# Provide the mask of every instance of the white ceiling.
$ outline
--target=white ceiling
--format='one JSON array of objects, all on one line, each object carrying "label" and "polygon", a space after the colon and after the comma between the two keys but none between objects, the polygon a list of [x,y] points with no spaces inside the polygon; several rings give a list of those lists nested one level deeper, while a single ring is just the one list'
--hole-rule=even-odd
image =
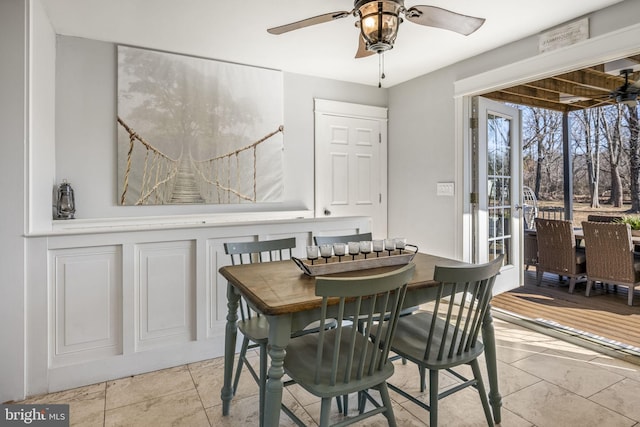
[{"label": "white ceiling", "polygon": [[[341,10],[351,11],[353,4],[350,0],[67,0],[39,0],[43,5],[56,33],[198,56],[276,69],[288,72],[373,85],[378,85],[378,55],[354,60],[358,38],[358,29],[354,27],[355,17],[349,17],[276,36],[267,33],[265,29],[317,15]],[[422,4],[437,6],[468,15],[486,18],[485,24],[475,33],[466,37],[449,31],[421,26],[405,20],[400,29],[394,48],[385,54],[385,74],[384,87],[389,87],[503,45],[540,32],[623,0],[536,0],[524,1],[502,0],[469,1],[463,0],[406,0],[406,7]]]}]

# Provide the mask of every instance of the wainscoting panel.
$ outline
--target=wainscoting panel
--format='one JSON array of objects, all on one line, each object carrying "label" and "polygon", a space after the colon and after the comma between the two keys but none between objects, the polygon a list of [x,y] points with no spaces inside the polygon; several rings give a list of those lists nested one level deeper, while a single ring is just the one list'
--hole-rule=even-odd
[{"label": "wainscoting panel", "polygon": [[195,340],[195,249],[193,240],[182,242],[162,242],[138,245],[136,249],[137,271],[137,278],[135,286],[137,300],[135,317],[137,325],[136,350],[142,350]]},{"label": "wainscoting panel", "polygon": [[[314,235],[340,235],[372,231],[369,217],[341,217],[316,219],[295,217],[291,219],[208,224],[205,219],[174,225],[158,222],[139,226],[111,224],[100,227],[77,220],[63,223],[71,228],[46,235],[29,237],[28,255],[34,267],[29,273],[27,293],[30,303],[27,307],[27,389],[30,396],[67,389],[217,357],[224,354],[227,308],[227,282],[218,272],[221,267],[231,263],[222,246],[225,242],[266,240],[293,237],[297,240],[294,256],[305,257],[305,245],[310,244]],[[241,343],[240,335],[236,341],[236,350]]]},{"label": "wainscoting panel", "polygon": [[55,297],[50,299],[52,338],[51,364],[55,366],[112,356],[122,352],[122,314],[121,263],[120,247],[115,246],[80,248],[54,251],[50,254],[54,279],[52,283],[52,295]]}]

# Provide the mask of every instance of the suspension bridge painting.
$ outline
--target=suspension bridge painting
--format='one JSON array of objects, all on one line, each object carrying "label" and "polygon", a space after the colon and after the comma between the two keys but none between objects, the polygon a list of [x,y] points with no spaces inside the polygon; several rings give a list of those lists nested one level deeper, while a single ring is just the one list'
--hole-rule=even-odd
[{"label": "suspension bridge painting", "polygon": [[283,193],[283,85],[281,72],[193,57],[123,46],[118,46],[118,202],[123,205],[270,203],[281,201]]}]

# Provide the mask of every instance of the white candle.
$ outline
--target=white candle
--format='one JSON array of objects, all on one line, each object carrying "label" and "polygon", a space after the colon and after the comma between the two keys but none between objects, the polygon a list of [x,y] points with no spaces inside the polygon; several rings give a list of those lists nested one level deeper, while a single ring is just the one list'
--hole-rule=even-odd
[{"label": "white candle", "polygon": [[320,245],[320,255],[324,258],[330,258],[332,255],[333,246],[330,244],[324,244]]},{"label": "white candle", "polygon": [[306,248],[307,258],[310,260],[314,260],[318,258],[318,247],[314,245],[310,246],[307,246]]},{"label": "white candle", "polygon": [[334,252],[336,256],[344,256],[346,252],[345,244],[343,243],[334,243],[333,248]]},{"label": "white candle", "polygon": [[390,251],[396,250],[395,249],[395,241],[392,239],[386,239],[385,238],[384,243],[385,250]]},{"label": "white candle", "polygon": [[352,255],[352,259],[355,259],[355,255],[356,255],[359,253],[360,249],[359,242],[348,242],[348,244],[349,254]]}]

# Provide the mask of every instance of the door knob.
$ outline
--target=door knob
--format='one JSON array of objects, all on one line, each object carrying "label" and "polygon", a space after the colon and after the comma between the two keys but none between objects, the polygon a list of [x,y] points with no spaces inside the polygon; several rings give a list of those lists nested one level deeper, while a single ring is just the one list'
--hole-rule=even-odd
[{"label": "door knob", "polygon": [[325,208],[324,211],[324,215],[327,216],[331,215],[331,211],[329,209]]}]

